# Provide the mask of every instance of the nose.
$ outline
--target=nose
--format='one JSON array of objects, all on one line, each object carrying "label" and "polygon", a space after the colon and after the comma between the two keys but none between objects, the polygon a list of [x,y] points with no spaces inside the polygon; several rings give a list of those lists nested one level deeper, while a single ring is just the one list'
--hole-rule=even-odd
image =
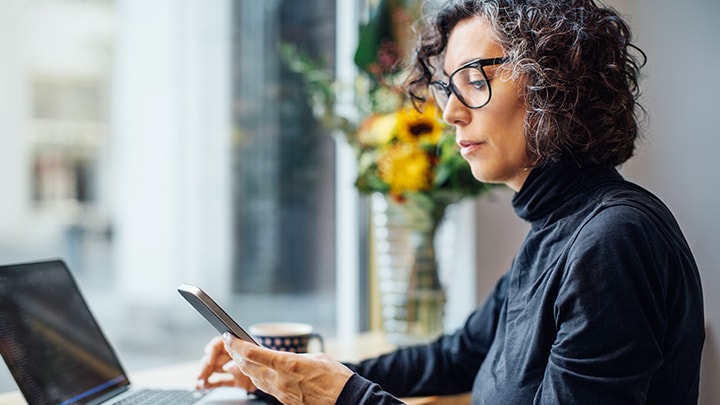
[{"label": "nose", "polygon": [[466,124],[470,118],[470,113],[468,108],[459,100],[455,94],[450,94],[443,110],[443,120],[449,124],[454,126]]}]

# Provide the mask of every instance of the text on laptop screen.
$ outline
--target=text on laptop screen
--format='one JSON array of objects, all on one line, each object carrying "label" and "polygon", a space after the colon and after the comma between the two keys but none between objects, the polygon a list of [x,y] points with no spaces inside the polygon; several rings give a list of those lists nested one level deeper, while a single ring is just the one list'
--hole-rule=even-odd
[{"label": "text on laptop screen", "polygon": [[19,387],[31,404],[83,404],[129,384],[113,350],[103,335],[89,310],[72,277],[61,260],[0,267],[0,350]]}]

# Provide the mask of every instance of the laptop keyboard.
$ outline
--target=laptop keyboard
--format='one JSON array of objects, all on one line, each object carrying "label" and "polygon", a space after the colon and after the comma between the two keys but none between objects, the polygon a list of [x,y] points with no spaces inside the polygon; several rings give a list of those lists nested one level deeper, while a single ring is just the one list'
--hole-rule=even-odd
[{"label": "laptop keyboard", "polygon": [[194,404],[202,397],[201,393],[189,390],[167,390],[143,389],[137,391],[126,397],[116,402],[113,402],[113,405],[138,405],[145,404],[162,405],[166,404],[171,405],[177,405]]}]

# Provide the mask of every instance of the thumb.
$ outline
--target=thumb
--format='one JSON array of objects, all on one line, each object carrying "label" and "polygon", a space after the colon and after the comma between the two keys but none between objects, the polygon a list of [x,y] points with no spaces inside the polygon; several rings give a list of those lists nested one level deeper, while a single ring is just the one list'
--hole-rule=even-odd
[{"label": "thumb", "polygon": [[238,365],[242,366],[242,363],[246,362],[250,362],[265,366],[272,368],[277,356],[288,353],[279,352],[271,350],[253,343],[248,342],[238,338],[226,332],[223,336],[225,342],[225,346],[227,351]]},{"label": "thumb", "polygon": [[238,365],[233,359],[222,366],[223,371],[232,375],[234,380],[234,386],[241,388],[248,392],[253,392],[257,389],[253,383],[251,382],[250,378],[243,374]]}]

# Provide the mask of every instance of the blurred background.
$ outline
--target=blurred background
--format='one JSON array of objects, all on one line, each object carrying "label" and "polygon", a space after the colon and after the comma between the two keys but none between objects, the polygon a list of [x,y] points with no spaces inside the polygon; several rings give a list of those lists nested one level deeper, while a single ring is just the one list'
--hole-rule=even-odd
[{"label": "blurred background", "polygon": [[[58,257],[67,261],[97,318],[129,370],[198,359],[214,331],[175,293],[180,282],[198,283],[219,300],[243,324],[272,320],[310,321],[325,336],[340,338],[373,328],[367,258],[366,201],[355,193],[345,145],[315,121],[299,76],[286,67],[275,45],[290,41],[312,57],[325,61],[339,76],[352,77],[358,26],[367,18],[374,1],[345,0],[283,0],[0,0],[0,262],[7,263]],[[610,2],[628,17],[638,43],[649,57],[641,84],[649,117],[637,157],[621,169],[625,175],[659,195],[676,215],[696,255],[704,282],[708,338],[703,360],[701,404],[715,403],[720,397],[720,303],[717,297],[720,229],[717,157],[720,138],[717,122],[720,81],[714,71],[720,62],[719,33],[720,4],[713,0],[615,0]],[[481,302],[508,266],[527,229],[510,209],[511,193],[500,189],[490,196],[455,207],[448,230],[457,236],[452,273],[446,275],[449,297],[446,330],[457,328],[471,309]],[[5,368],[0,365],[0,392],[16,388]]]}]

